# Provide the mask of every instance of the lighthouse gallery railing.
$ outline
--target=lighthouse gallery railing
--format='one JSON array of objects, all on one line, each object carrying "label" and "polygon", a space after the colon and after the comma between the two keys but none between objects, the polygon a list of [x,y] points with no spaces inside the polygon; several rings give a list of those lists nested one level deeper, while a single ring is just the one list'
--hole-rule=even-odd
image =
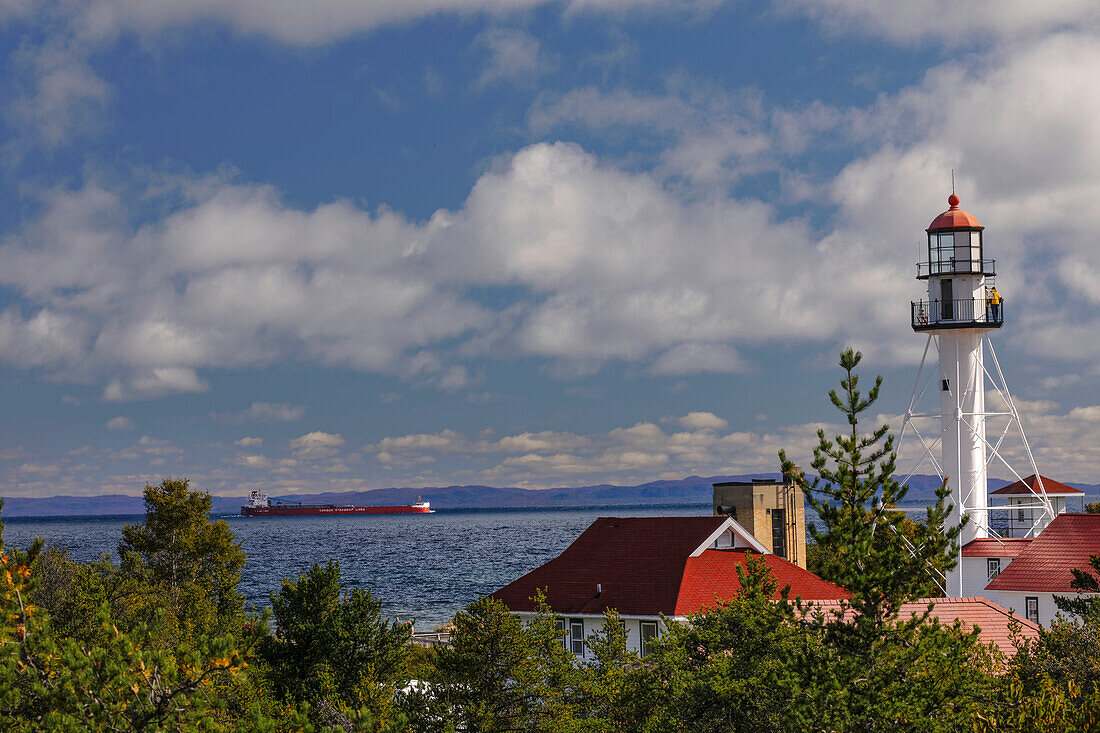
[{"label": "lighthouse gallery railing", "polygon": [[995,306],[984,298],[920,301],[911,301],[911,318],[912,326],[916,331],[948,328],[964,328],[979,325],[998,328],[1003,324],[1004,310],[1004,300]]}]

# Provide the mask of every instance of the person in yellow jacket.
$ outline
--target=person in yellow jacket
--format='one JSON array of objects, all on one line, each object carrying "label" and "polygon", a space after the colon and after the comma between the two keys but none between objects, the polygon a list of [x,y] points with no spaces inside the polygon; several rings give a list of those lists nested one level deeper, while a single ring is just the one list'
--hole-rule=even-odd
[{"label": "person in yellow jacket", "polygon": [[991,320],[994,322],[1000,322],[1001,318],[1000,316],[1001,304],[1002,299],[995,286],[994,286],[988,291],[987,300],[990,307]]}]

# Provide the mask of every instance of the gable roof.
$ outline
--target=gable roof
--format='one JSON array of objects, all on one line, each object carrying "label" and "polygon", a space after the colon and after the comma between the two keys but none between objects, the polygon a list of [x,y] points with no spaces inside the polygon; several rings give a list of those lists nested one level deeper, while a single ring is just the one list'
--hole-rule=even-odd
[{"label": "gable roof", "polygon": [[[1028,495],[1040,493],[1035,473],[1021,480],[991,492],[990,496]],[[1067,485],[1044,476],[1040,476],[1045,493],[1049,496],[1059,496],[1080,495],[1085,493],[1081,490]]]},{"label": "gable roof", "polygon": [[1064,594],[1076,593],[1069,585],[1073,579],[1071,569],[1084,569],[1088,566],[1090,555],[1100,555],[1100,514],[1063,513],[1059,515],[987,586],[987,590],[1044,592]]},{"label": "gable roof", "polygon": [[[728,601],[733,599],[740,589],[736,568],[745,564],[750,553],[742,550],[722,549],[707,549],[700,556],[688,558],[681,583],[674,615],[684,615],[698,612],[714,606],[717,601]],[[785,559],[770,553],[763,556],[764,563],[770,569],[777,584],[777,590],[774,597],[778,598],[785,587],[790,587],[790,598],[800,597],[806,600],[828,600],[849,597],[844,589]]]},{"label": "gable roof", "polygon": [[[929,603],[935,604],[929,616],[944,625],[952,625],[958,619],[968,631],[979,627],[979,638],[983,644],[994,644],[1010,658],[1015,655],[1016,649],[1011,640],[1010,624],[1013,619],[1020,625],[1019,636],[1023,639],[1036,639],[1039,634],[1039,626],[1033,622],[1016,616],[1008,609],[986,598],[978,597],[959,597],[955,598],[926,598],[903,604],[899,613],[899,619],[907,619],[912,615],[924,613]],[[826,610],[838,607],[840,602],[830,601],[813,605]],[[845,617],[851,617],[855,612],[849,611]]]},{"label": "gable roof", "polygon": [[[707,548],[726,527],[741,535],[742,542],[750,538],[741,527],[727,517],[651,517],[643,518],[598,518],[563,553],[492,594],[514,611],[535,611],[531,598],[542,588],[550,607],[559,614],[601,614],[609,607],[627,615],[684,615],[714,604],[715,596],[728,601],[739,589],[735,568],[746,560],[746,548],[720,550]],[[809,598],[840,598],[846,592],[787,561],[768,553],[762,555],[782,586],[790,583],[792,596],[802,594]],[[761,547],[754,539],[750,544]]]},{"label": "gable roof", "polygon": [[961,553],[963,557],[982,557],[1015,558],[1023,551],[1034,538],[977,538],[963,546]]}]

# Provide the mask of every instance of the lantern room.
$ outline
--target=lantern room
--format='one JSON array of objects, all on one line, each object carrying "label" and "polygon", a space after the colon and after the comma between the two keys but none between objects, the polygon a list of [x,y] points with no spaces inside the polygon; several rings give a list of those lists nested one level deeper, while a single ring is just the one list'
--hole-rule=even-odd
[{"label": "lantern room", "polygon": [[911,302],[911,322],[915,331],[938,331],[948,329],[976,329],[999,328],[1003,322],[1003,300],[996,291],[992,279],[995,275],[995,260],[984,257],[984,228],[975,217],[959,208],[959,199],[953,192],[948,199],[949,209],[936,217],[927,229],[927,260],[917,263],[917,279],[927,281],[928,299]]},{"label": "lantern room", "polygon": [[983,258],[983,227],[974,216],[958,208],[959,199],[954,193],[948,199],[949,209],[935,218],[927,230],[928,242],[926,262],[918,264],[918,279],[926,279],[930,277],[968,274],[990,276],[995,275],[995,260]]}]

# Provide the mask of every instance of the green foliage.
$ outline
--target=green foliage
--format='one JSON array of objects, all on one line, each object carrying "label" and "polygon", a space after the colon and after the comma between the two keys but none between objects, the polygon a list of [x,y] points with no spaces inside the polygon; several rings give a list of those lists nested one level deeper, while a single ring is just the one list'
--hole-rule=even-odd
[{"label": "green foliage", "polygon": [[585,640],[591,659],[590,664],[568,667],[574,688],[571,692],[572,704],[570,708],[577,720],[576,729],[593,730],[620,730],[632,717],[629,697],[634,687],[631,676],[639,664],[638,654],[627,650],[627,631],[619,613],[611,608],[605,611],[602,625]]},{"label": "green foliage", "polygon": [[922,523],[908,522],[897,508],[908,490],[894,479],[895,466],[894,439],[885,424],[864,435],[859,432],[860,415],[875,403],[881,386],[881,376],[865,396],[858,389],[859,377],[854,373],[862,355],[848,348],[840,357],[842,393],[829,392],[831,403],[844,414],[851,431],[830,441],[820,429],[812,465],[819,476],[809,483],[781,450],[783,471],[794,478],[821,519],[824,529],[810,528],[822,576],[846,588],[852,596],[826,612],[799,605],[796,612],[805,616],[806,633],[820,638],[820,644],[806,643],[793,658],[789,673],[799,688],[791,711],[793,727],[820,727],[827,730],[870,730],[886,726],[920,730],[948,729],[964,724],[973,715],[987,689],[994,662],[975,634],[929,622],[927,611],[899,619],[902,603],[937,594],[936,577],[957,563],[959,528],[945,526],[951,510],[945,481]]},{"label": "green foliage", "polygon": [[580,713],[575,706],[572,655],[565,651],[553,614],[540,613],[526,625],[500,601],[487,597],[471,604],[455,617],[450,647],[436,647],[434,654],[434,669],[424,688],[405,697],[403,705],[417,731],[446,731],[461,730],[482,733],[529,730],[574,730]]},{"label": "green foliage", "polygon": [[786,669],[804,644],[817,644],[817,639],[790,622],[787,606],[773,602],[777,587],[770,570],[759,557],[750,557],[745,568],[738,568],[740,590],[733,600],[690,618],[688,624],[669,623],[666,636],[654,644],[653,651],[645,658],[645,666],[635,670],[632,694],[638,728],[650,731],[784,731],[795,693]]},{"label": "green foliage", "polygon": [[1071,569],[1074,577],[1070,587],[1079,593],[1076,597],[1055,597],[1055,603],[1061,611],[1074,614],[1095,624],[1100,626],[1100,590],[1100,556],[1092,555],[1090,559],[1089,566],[1082,569]]},{"label": "green foliage", "polygon": [[[131,633],[122,632],[113,624],[106,604],[97,611],[97,624],[106,643],[88,646],[73,639],[58,638],[52,631],[47,613],[29,601],[39,592],[53,603],[56,589],[38,586],[36,568],[41,560],[45,567],[63,560],[55,552],[43,555],[41,539],[25,551],[4,548],[0,523],[0,681],[0,719],[6,721],[6,730],[47,731],[79,731],[95,729],[146,731],[170,728],[184,730],[225,730],[217,718],[222,699],[209,693],[216,684],[244,676],[248,653],[257,637],[238,638],[231,635],[197,638],[191,646],[168,653],[152,643],[158,630],[141,624]],[[252,716],[257,728],[264,727],[261,716]]]},{"label": "green foliage", "polygon": [[331,561],[324,566],[317,564],[294,580],[284,578],[280,592],[271,594],[272,609],[277,629],[261,646],[261,655],[265,663],[265,675],[279,698],[295,703],[308,702],[323,722],[349,727],[356,717],[365,715],[384,728],[393,717],[392,701],[395,689],[404,684],[410,625],[386,620],[381,616],[382,604],[363,589],[343,590],[338,563]]},{"label": "green foliage", "polygon": [[1014,670],[1028,694],[1038,694],[1046,677],[1063,686],[1070,682],[1086,695],[1100,693],[1100,625],[1097,618],[1070,620],[1058,616],[1047,628],[1041,628],[1038,639],[1033,643],[1026,645],[1019,651],[1014,660]]},{"label": "green foliage", "polygon": [[1100,514],[1100,503],[1087,503],[1085,506],[1085,513]]},{"label": "green foliage", "polygon": [[1048,676],[1040,676],[1032,686],[1025,685],[1017,675],[1012,674],[1000,679],[986,707],[975,716],[974,730],[983,733],[1084,733],[1097,730],[1100,725],[1100,695],[1082,695],[1079,688],[1071,681],[1061,685]]},{"label": "green foliage", "polygon": [[1069,618],[1059,614],[1048,627],[1040,629],[1038,639],[1023,646],[1013,661],[1013,672],[1024,694],[1030,696],[1042,694],[1053,683],[1065,692],[1073,691],[1072,699],[1076,704],[1100,696],[1100,599],[1095,594],[1099,591],[1096,573],[1100,573],[1100,557],[1091,556],[1088,569],[1074,569],[1074,581],[1070,585],[1081,594],[1073,597],[1055,597],[1055,601],[1061,611],[1075,615]]},{"label": "green foliage", "polygon": [[829,627],[862,648],[886,632],[903,602],[938,594],[935,574],[953,568],[957,561],[959,528],[945,526],[951,510],[946,483],[937,492],[937,502],[928,508],[924,523],[907,522],[897,508],[909,489],[894,478],[896,463],[893,438],[885,424],[866,435],[859,433],[859,416],[878,400],[881,376],[865,397],[858,389],[859,378],[854,372],[863,355],[850,349],[841,354],[840,364],[846,375],[841,381],[843,396],[830,390],[830,400],[845,416],[851,432],[829,440],[820,429],[812,465],[818,475],[811,483],[780,450],[784,473],[793,477],[820,518],[825,530],[810,527],[810,534],[817,547],[824,578],[845,587],[853,596],[842,605],[855,611],[853,622],[836,623]]},{"label": "green foliage", "polygon": [[[243,598],[237,590],[245,555],[225,521],[209,521],[212,501],[208,493],[189,490],[189,480],[167,478],[158,486],[147,485],[144,491],[145,521],[137,525],[124,525],[118,549],[122,568],[109,592],[115,598],[123,598],[137,620],[162,607],[165,612],[165,641],[170,644],[197,635],[229,632],[243,617]],[[152,591],[153,597],[144,596],[146,591]]]}]

